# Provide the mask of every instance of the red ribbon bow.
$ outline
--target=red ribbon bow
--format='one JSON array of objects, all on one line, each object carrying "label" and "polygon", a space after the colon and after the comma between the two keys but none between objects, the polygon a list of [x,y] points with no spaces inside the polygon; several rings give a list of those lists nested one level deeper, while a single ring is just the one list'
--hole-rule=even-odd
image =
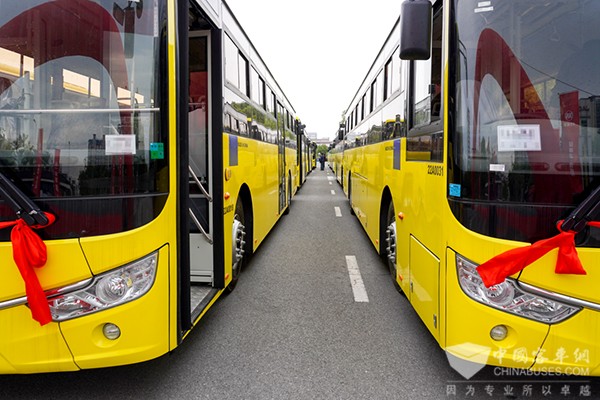
[{"label": "red ribbon bow", "polygon": [[48,219],[48,224],[44,225],[36,225],[30,226],[20,218],[15,221],[0,222],[0,230],[12,226],[11,239],[13,250],[13,258],[18,268],[25,283],[26,295],[32,313],[32,317],[42,325],[49,323],[52,319],[46,297],[33,268],[39,268],[45,265],[47,258],[47,251],[45,243],[40,238],[32,229],[38,229],[46,227],[52,224],[55,220],[54,214],[44,213]]},{"label": "red ribbon bow", "polygon": [[[563,232],[560,228],[562,221],[557,224],[560,233],[552,238],[540,240],[526,247],[513,249],[505,252],[497,256],[478,266],[477,270],[482,279],[485,286],[489,287],[504,281],[506,277],[520,271],[552,250],[558,247],[558,255],[555,269],[555,273],[560,274],[574,274],[585,275],[586,273],[577,254],[574,238],[577,232],[571,231]],[[600,227],[600,222],[588,222],[587,224],[594,227]]]}]

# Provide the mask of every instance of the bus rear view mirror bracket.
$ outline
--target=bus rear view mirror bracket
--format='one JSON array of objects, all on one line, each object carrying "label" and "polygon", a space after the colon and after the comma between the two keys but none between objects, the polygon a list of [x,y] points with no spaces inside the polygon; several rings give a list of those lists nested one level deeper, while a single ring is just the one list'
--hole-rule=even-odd
[{"label": "bus rear view mirror bracket", "polygon": [[433,14],[430,0],[407,0],[402,3],[400,29],[400,58],[404,60],[426,60],[430,58],[431,54],[431,36],[432,18]]}]

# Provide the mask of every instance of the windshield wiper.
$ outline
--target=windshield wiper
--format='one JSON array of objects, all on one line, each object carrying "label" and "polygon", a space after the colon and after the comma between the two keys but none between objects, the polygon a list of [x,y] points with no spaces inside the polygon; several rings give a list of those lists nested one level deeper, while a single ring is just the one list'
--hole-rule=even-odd
[{"label": "windshield wiper", "polygon": [[598,186],[580,205],[576,207],[562,223],[560,229],[565,232],[571,231],[580,232],[586,227],[587,223],[596,219],[600,211],[600,186]]},{"label": "windshield wiper", "polygon": [[0,195],[16,213],[19,218],[20,218],[30,226],[35,225],[46,225],[50,222],[47,217],[35,203],[28,197],[12,182],[2,173],[0,171]]}]

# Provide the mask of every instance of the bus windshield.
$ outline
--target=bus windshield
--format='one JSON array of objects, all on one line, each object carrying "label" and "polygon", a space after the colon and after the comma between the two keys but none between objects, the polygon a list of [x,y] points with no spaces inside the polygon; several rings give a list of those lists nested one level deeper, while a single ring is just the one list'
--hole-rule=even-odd
[{"label": "bus windshield", "polygon": [[[474,0],[454,0],[454,11],[457,23],[452,46],[456,54],[454,67],[456,80],[453,92],[456,115],[451,151],[454,157],[449,189],[449,198],[455,212],[465,224],[476,231],[512,239],[530,241],[556,233],[554,223],[582,200],[597,186],[600,172],[600,31],[597,26],[600,16],[600,2],[592,0],[557,1],[539,0],[508,0],[485,2]],[[486,219],[482,218],[481,210],[486,207]]]},{"label": "bus windshield", "polygon": [[[3,0],[0,4],[0,172],[43,209],[57,214],[57,226],[48,229],[50,238],[72,237],[117,232],[134,228],[151,220],[162,203],[156,199],[167,194],[166,172],[166,132],[161,134],[159,114],[159,38],[161,1],[93,0]],[[15,219],[14,213],[0,198],[0,220]]]}]

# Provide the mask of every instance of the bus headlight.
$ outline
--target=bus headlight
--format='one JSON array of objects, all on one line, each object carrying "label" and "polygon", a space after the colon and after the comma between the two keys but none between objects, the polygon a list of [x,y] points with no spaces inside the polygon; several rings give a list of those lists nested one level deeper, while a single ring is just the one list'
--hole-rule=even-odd
[{"label": "bus headlight", "polygon": [[158,253],[156,252],[149,256],[96,277],[92,281],[90,285],[83,289],[50,297],[48,301],[53,320],[57,322],[70,319],[116,306],[136,299],[147,293],[152,286],[156,275]]},{"label": "bus headlight", "polygon": [[551,299],[527,292],[520,287],[517,282],[512,279],[508,278],[502,283],[486,288],[476,269],[477,265],[456,254],[456,260],[458,277],[461,288],[469,297],[481,303],[503,311],[544,323],[556,323],[562,321],[579,312],[581,308]]}]

